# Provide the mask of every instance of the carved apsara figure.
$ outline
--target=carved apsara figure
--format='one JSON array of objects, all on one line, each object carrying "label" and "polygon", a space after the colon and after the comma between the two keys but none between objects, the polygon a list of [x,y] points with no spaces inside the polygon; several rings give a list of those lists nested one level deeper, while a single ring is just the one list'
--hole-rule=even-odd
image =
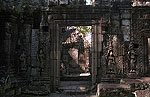
[{"label": "carved apsara figure", "polygon": [[110,50],[107,57],[107,69],[109,73],[115,73],[116,72],[116,68],[115,57],[113,54],[113,50]]},{"label": "carved apsara figure", "polygon": [[132,49],[129,53],[129,59],[130,57],[129,62],[129,68],[130,72],[135,72],[136,68],[136,55],[134,50]]},{"label": "carved apsara figure", "polygon": [[25,53],[25,50],[22,50],[22,52],[19,59],[20,59],[21,67],[22,70],[26,70],[27,69],[27,65],[26,61],[27,57]]},{"label": "carved apsara figure", "polygon": [[45,55],[43,49],[41,47],[38,52],[38,54],[37,58],[39,62],[40,67],[39,65],[40,71],[40,76],[44,68]]}]

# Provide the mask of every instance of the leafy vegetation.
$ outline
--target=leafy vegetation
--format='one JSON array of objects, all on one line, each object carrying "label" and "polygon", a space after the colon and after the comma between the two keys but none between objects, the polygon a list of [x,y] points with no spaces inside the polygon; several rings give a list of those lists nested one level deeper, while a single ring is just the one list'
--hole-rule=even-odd
[{"label": "leafy vegetation", "polygon": [[83,34],[81,35],[86,36],[87,33],[91,32],[91,28],[88,26],[78,26],[77,29],[79,34]]}]

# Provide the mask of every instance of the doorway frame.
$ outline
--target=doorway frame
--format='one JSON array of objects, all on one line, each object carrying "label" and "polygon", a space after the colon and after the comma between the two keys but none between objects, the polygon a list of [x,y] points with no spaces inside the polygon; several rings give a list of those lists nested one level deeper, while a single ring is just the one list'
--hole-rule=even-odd
[{"label": "doorway frame", "polygon": [[[73,27],[75,27],[76,30],[76,27],[82,26],[83,28],[85,25],[80,24],[82,25],[78,25],[74,24],[76,25],[68,25],[70,26],[66,25],[61,26],[63,25],[59,25],[58,29],[60,29],[59,32],[60,33],[62,32],[62,28]],[[79,49],[79,45],[78,44],[76,45],[75,43],[75,46],[78,47],[74,49],[78,49],[77,60],[76,65],[77,63],[80,67],[81,63],[79,62],[80,58],[79,51],[80,53]],[[89,27],[90,26],[90,31],[91,29],[90,33],[92,37],[92,25],[89,25],[91,23],[87,24],[86,23],[86,28],[88,26]],[[73,74],[80,73],[78,72],[83,73],[90,73],[91,75],[91,73],[88,69],[88,72],[86,72],[85,71],[81,69],[81,67],[80,68],[80,69],[85,72],[81,72],[80,71]],[[62,58],[63,60],[62,55],[63,49],[60,50],[61,54],[61,61],[62,63]],[[88,57],[90,56],[89,53],[90,54],[89,50],[90,52],[90,48],[89,47],[88,52]],[[88,60],[88,64],[90,64],[89,59],[90,61],[89,57]],[[60,45],[62,48],[62,44],[60,41]],[[65,52],[69,53],[69,49],[67,52],[65,49]],[[68,63],[69,65],[69,62],[67,62],[64,64]],[[65,75],[71,75],[69,74],[71,73],[67,74]],[[75,31],[74,29],[73,34]],[[67,37],[69,38],[72,36]],[[64,76],[59,77],[61,78]],[[69,60],[68,57],[67,60]],[[68,72],[68,70],[65,71]],[[70,28],[73,29],[75,28]],[[62,35],[61,38],[63,37]],[[67,40],[63,41],[64,42]],[[60,35],[62,34],[58,34]],[[71,46],[70,48],[72,48]],[[85,49],[87,48],[83,48]],[[88,67],[90,67],[89,65]],[[66,68],[68,68],[67,66]],[[71,33],[72,33],[72,32],[71,31]],[[90,43],[91,45],[91,42]],[[74,48],[74,47],[73,46],[73,48]],[[85,53],[85,52],[84,51],[84,53]],[[83,55],[84,55],[84,54],[83,53]],[[70,57],[71,57],[71,56],[70,55]],[[87,57],[86,58],[87,60]],[[66,58],[65,57],[65,59],[66,59]],[[86,64],[86,63],[85,62],[85,64]],[[69,66],[69,68],[70,68],[70,67]],[[60,75],[61,75],[61,74],[60,73]],[[86,50],[86,51],[87,51],[87,50]]]},{"label": "doorway frame", "polygon": [[91,79],[92,85],[95,85],[96,84],[97,72],[97,67],[99,63],[100,65],[100,59],[98,59],[98,52],[100,52],[99,49],[100,48],[102,47],[98,45],[102,45],[101,44],[97,42],[101,39],[98,39],[98,38],[101,33],[101,29],[99,29],[101,25],[101,20],[97,21],[99,20],[54,20],[53,22],[53,26],[49,26],[51,27],[48,29],[53,29],[52,33],[55,33],[56,37],[56,41],[54,45],[56,46],[54,46],[55,48],[55,52],[54,50],[55,55],[53,54],[54,59],[52,63],[53,64],[52,66],[53,70],[51,76],[52,77],[51,86],[52,86],[54,91],[59,87],[60,79],[60,62],[61,58],[60,54],[61,56],[60,47],[60,38],[59,40],[60,36],[59,37],[60,33],[61,28],[60,30],[60,28],[64,26],[92,26],[92,40],[93,38],[92,43],[93,41],[92,45],[92,49],[91,54],[92,52],[91,61],[92,59],[91,65],[92,71],[91,69],[91,74],[92,78]]}]

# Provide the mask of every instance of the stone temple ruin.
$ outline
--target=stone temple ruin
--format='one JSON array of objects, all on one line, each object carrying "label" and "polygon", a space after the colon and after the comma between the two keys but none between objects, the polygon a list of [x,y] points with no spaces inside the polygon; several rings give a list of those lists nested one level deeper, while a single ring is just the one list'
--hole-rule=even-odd
[{"label": "stone temple ruin", "polygon": [[[0,45],[1,43],[0,52],[0,97],[34,97],[38,96],[51,97],[60,97],[61,94],[64,97],[69,97],[72,95],[76,97],[97,97],[95,96],[104,97],[150,97],[150,23],[150,0],[29,0],[0,0]],[[91,40],[90,46],[85,46],[85,42],[84,37],[75,32],[75,28],[68,29],[68,27],[74,27],[85,27],[90,26]]]}]

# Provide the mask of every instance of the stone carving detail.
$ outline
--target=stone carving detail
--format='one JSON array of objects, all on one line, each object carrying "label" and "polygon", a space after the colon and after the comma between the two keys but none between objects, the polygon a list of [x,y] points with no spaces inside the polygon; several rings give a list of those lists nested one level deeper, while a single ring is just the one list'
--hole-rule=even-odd
[{"label": "stone carving detail", "polygon": [[40,76],[44,68],[45,56],[44,52],[42,48],[40,48],[38,52],[37,58],[39,63],[40,74]]},{"label": "stone carving detail", "polygon": [[110,50],[107,57],[107,67],[108,73],[115,73],[116,72],[116,68],[115,57],[113,54],[113,50]]},{"label": "stone carving detail", "polygon": [[[105,56],[107,60],[106,65],[106,71],[108,68],[108,63],[109,65],[108,61],[111,61],[107,58],[110,56],[110,52],[111,52],[113,57],[114,57],[113,59],[113,63],[111,64],[114,64],[115,73],[120,74],[124,73],[123,71],[125,63],[124,61],[125,48],[124,44],[120,38],[120,36],[116,35],[114,35],[108,34],[107,37],[105,35],[106,39],[105,37],[106,40],[104,41],[105,43],[103,45],[103,53],[106,53]],[[102,61],[103,63],[101,64],[104,64],[104,62]],[[108,70],[109,72],[111,71],[109,70]]]},{"label": "stone carving detail", "polygon": [[20,59],[21,70],[27,70],[27,56],[24,49],[23,51],[22,49],[22,52],[19,59]]},{"label": "stone carving detail", "polygon": [[147,68],[148,69],[145,63],[146,63],[148,62],[144,59],[147,59],[146,52],[144,52],[145,46],[144,48],[145,42],[146,41],[142,40],[146,38],[145,33],[146,31],[146,34],[148,30],[149,32],[149,11],[147,10],[142,11],[144,10],[135,10],[134,14],[139,14],[137,15],[132,15],[135,16],[133,17],[137,19],[133,20],[133,28],[134,42],[140,45],[139,46],[137,49],[137,50],[136,54],[140,56],[137,56],[137,70],[136,70],[138,74],[142,75],[144,72],[147,72]]},{"label": "stone carving detail", "polygon": [[107,58],[105,57],[107,57],[106,53],[103,53],[102,58],[101,56],[102,65],[103,69],[102,67],[102,76],[105,76],[106,72],[107,64]]},{"label": "stone carving detail", "polygon": [[132,42],[130,45],[130,51],[128,52],[129,56],[129,72],[136,72],[136,63],[137,59],[135,49],[133,47],[134,44]]}]

